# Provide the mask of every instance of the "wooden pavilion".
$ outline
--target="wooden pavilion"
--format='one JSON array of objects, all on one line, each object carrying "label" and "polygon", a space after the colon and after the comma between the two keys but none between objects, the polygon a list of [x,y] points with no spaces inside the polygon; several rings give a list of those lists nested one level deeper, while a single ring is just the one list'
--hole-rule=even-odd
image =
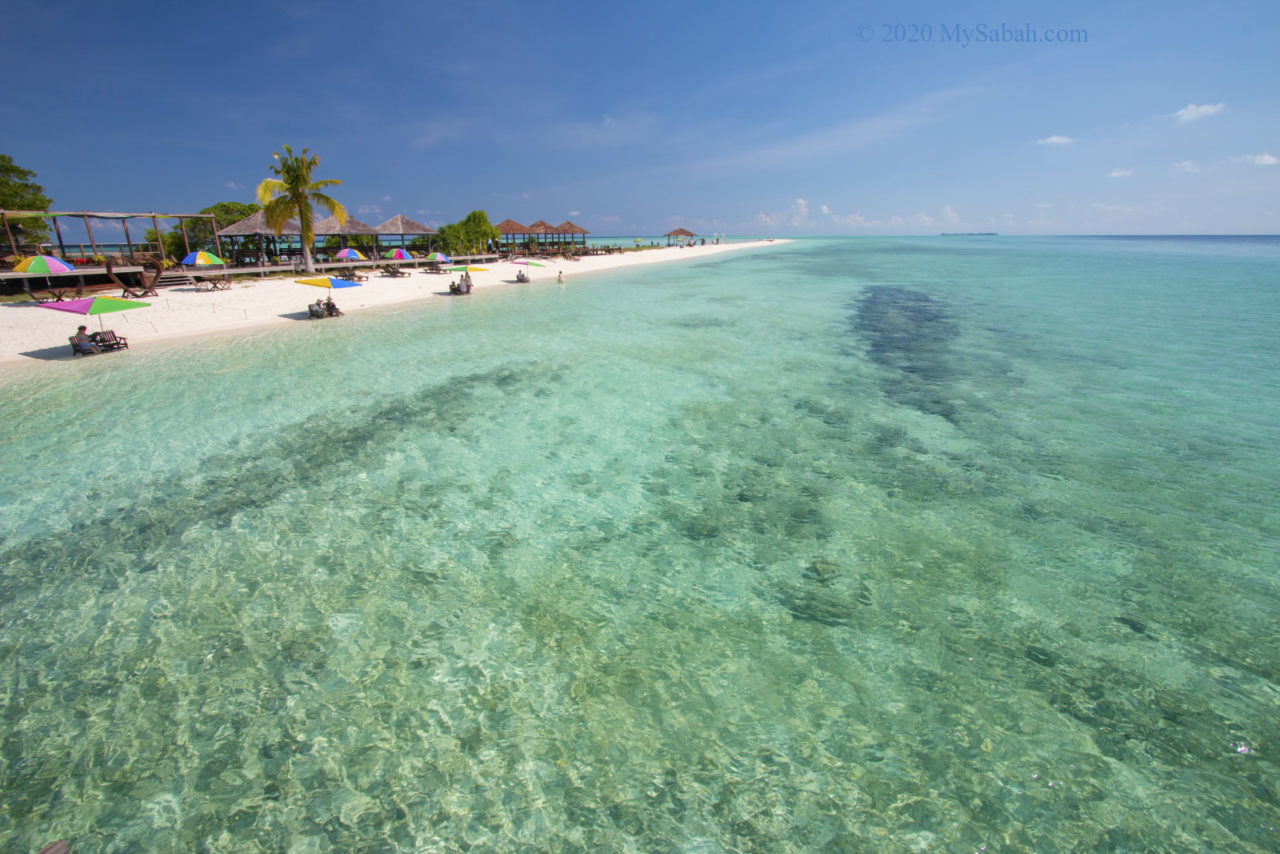
[{"label": "wooden pavilion", "polygon": [[[297,222],[289,219],[278,234],[267,225],[263,211],[257,211],[249,216],[218,231],[220,237],[236,238],[236,254],[232,260],[233,265],[243,264],[248,251],[245,246],[248,237],[256,237],[260,239],[259,245],[262,255],[270,257],[281,257],[278,236],[300,236],[301,230]],[[267,239],[271,239],[271,251],[267,251]]]},{"label": "wooden pavilion", "polygon": [[[76,253],[68,253],[57,217],[74,217],[82,220],[89,239],[93,255],[100,255],[99,246],[92,229],[90,219],[120,221],[124,233],[126,250],[124,254],[132,254],[134,245],[149,245],[143,242],[135,243],[129,234],[128,223],[130,219],[150,219],[157,236],[157,257],[163,257],[163,243],[159,223],[159,219],[177,219],[184,238],[184,245],[189,253],[190,247],[185,225],[186,220],[208,220],[215,239],[216,251],[221,252],[217,239],[216,219],[213,214],[133,213],[73,211],[28,211],[0,209],[0,216],[8,242],[14,254],[19,254],[20,245],[14,240],[12,220],[39,218],[51,219],[57,239],[60,254],[64,259],[73,254],[82,259],[86,257],[83,244],[77,244]],[[110,245],[120,245],[112,240]],[[40,247],[34,247],[37,255]]]},{"label": "wooden pavilion", "polygon": [[412,220],[402,215],[396,215],[375,227],[377,234],[383,236],[399,235],[401,239],[401,248],[406,248],[406,237],[410,235],[419,236],[438,234],[437,231],[427,226]]},{"label": "wooden pavilion", "polygon": [[581,238],[581,246],[585,251],[586,245],[586,237],[590,232],[584,228],[568,220],[556,227],[559,233],[568,237],[568,242],[571,249],[579,242],[577,238]]},{"label": "wooden pavilion", "polygon": [[680,227],[671,231],[664,235],[668,240],[668,246],[672,245],[672,239],[690,239],[696,237],[696,234],[682,227]]},{"label": "wooden pavilion", "polygon": [[499,242],[500,246],[504,245],[510,251],[514,251],[517,245],[524,242],[530,234],[529,227],[508,218],[495,226],[500,235]]},{"label": "wooden pavilion", "polygon": [[377,250],[379,233],[372,227],[352,217],[348,216],[344,224],[339,223],[336,216],[330,216],[314,224],[313,231],[316,237],[322,236],[339,236],[340,248],[347,248],[347,238],[351,236],[371,236],[373,240],[373,252],[376,256]]}]

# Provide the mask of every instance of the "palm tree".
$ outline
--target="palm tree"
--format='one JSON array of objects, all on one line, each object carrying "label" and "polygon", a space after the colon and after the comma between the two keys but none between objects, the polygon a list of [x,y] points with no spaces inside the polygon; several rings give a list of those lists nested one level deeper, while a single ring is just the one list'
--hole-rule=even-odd
[{"label": "palm tree", "polygon": [[312,171],[318,163],[318,156],[309,154],[306,148],[296,157],[288,145],[283,145],[284,155],[276,153],[272,156],[277,162],[268,168],[278,177],[265,179],[258,185],[256,192],[257,200],[264,205],[263,212],[268,225],[278,236],[291,217],[296,217],[300,227],[304,265],[306,272],[315,272],[310,251],[315,238],[312,204],[318,206],[337,218],[340,224],[345,223],[347,216],[344,206],[317,190],[342,183],[339,179],[312,179]]}]

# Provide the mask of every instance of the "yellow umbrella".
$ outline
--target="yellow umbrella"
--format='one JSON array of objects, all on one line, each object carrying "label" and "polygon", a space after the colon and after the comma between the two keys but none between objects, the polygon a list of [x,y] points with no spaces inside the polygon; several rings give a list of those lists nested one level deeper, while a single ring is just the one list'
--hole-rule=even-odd
[{"label": "yellow umbrella", "polygon": [[332,289],[337,288],[360,287],[360,283],[338,278],[330,277],[323,277],[321,278],[315,278],[296,280],[297,283],[307,285]]}]

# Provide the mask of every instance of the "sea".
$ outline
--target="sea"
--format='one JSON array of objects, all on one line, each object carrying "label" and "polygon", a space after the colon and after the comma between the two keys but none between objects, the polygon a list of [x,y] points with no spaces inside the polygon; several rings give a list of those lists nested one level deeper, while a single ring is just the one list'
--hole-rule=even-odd
[{"label": "sea", "polygon": [[0,400],[0,850],[29,851],[63,838],[78,852],[724,852],[1277,851],[1280,834],[1280,237],[955,237],[800,239],[693,260],[508,287],[453,299],[51,363],[7,376]]}]

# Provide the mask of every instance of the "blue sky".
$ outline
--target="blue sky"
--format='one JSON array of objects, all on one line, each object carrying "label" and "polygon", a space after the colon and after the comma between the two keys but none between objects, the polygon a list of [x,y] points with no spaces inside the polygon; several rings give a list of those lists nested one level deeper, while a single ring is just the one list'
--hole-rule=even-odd
[{"label": "blue sky", "polygon": [[1019,233],[1278,233],[1280,224],[1280,2],[1200,3],[703,3],[349,3],[228,0],[219,4],[62,2],[23,7],[24,36],[6,39],[0,109],[7,118],[0,150],[35,172],[59,209],[190,212],[221,200],[248,201],[282,143],[320,155],[318,176],[343,179],[333,194],[358,218],[373,225],[399,212],[431,224],[451,222],[480,207],[494,220],[574,219],[597,235],[655,234],[682,225],[704,234],[933,234],[944,230]]}]

